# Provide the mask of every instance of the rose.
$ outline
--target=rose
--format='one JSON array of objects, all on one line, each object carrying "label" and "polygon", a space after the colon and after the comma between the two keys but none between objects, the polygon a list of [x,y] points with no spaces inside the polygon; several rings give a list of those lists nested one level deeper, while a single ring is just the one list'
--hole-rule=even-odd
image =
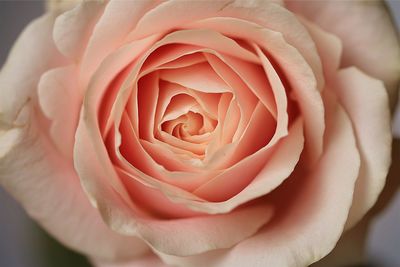
[{"label": "rose", "polygon": [[[385,10],[380,3],[280,2],[192,2],[170,1],[164,3],[119,1],[85,2],[57,17],[52,12],[31,23],[18,40],[0,76],[1,152],[1,182],[47,230],[67,245],[92,257],[100,264],[133,260],[132,264],[162,264],[149,251],[149,247],[167,263],[182,266],[304,266],[319,260],[331,251],[343,232],[355,225],[374,204],[384,184],[390,160],[390,118],[384,81],[390,95],[394,95],[399,76],[399,51],[396,37]],[[354,34],[360,22],[371,24]],[[376,31],[383,36],[374,43]],[[352,12],[343,18],[343,11]]]}]

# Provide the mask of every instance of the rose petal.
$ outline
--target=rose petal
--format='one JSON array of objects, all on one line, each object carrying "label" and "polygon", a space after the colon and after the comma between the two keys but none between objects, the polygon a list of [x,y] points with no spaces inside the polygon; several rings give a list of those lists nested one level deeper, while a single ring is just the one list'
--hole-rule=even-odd
[{"label": "rose petal", "polygon": [[328,83],[335,77],[336,72],[339,68],[341,62],[342,50],[342,45],[341,41],[338,37],[323,30],[318,26],[316,24],[312,23],[305,19],[300,19],[307,28],[317,47],[323,66],[325,78]]},{"label": "rose petal", "polygon": [[91,34],[99,18],[102,14],[107,2],[97,1],[82,2],[80,3],[74,8],[62,14],[57,18],[54,26],[53,35],[54,41],[61,53],[73,61],[78,62],[81,58],[88,43]]},{"label": "rose petal", "polygon": [[[160,71],[160,78],[166,81],[179,84],[186,87],[206,93],[216,93],[231,92],[231,88],[222,80],[218,77],[208,63],[202,63],[191,66],[183,68],[177,69],[164,70]],[[205,76],[208,79],[204,79]]]},{"label": "rose petal", "polygon": [[271,195],[270,201],[277,204],[277,213],[274,220],[263,228],[254,236],[240,243],[231,249],[214,251],[199,255],[187,257],[176,257],[158,252],[156,253],[168,264],[176,266],[189,266],[193,267],[208,266],[228,267],[241,266],[307,266],[325,256],[332,250],[342,233],[352,201],[354,186],[358,173],[360,160],[350,120],[337,103],[331,103],[332,107],[327,107],[327,133],[325,141],[325,151],[320,161],[310,174],[305,176],[301,171],[290,179]]},{"label": "rose petal", "polygon": [[79,89],[77,79],[78,71],[75,65],[70,65],[70,66],[53,69],[47,72],[42,76],[38,86],[38,94],[40,105],[44,113],[51,121],[52,125],[51,124],[50,134],[53,142],[62,154],[71,160],[73,151],[75,131],[78,122],[81,103],[83,97]]},{"label": "rose petal", "polygon": [[349,115],[353,124],[361,157],[361,167],[354,194],[353,205],[351,209],[346,227],[349,228],[355,225],[373,205],[376,201],[385,184],[386,179],[391,161],[391,123],[388,97],[384,86],[382,82],[368,76],[355,68],[347,68],[339,71],[336,77],[335,84],[331,87],[337,94],[340,101]]},{"label": "rose petal", "polygon": [[22,33],[14,45],[0,73],[0,128],[4,127],[7,128],[13,123],[24,104],[28,101],[36,102],[36,88],[41,75],[46,71],[52,68],[63,65],[67,62],[56,49],[52,40],[51,34],[55,18],[55,14],[47,14],[31,22]]},{"label": "rose petal", "polygon": [[91,256],[106,260],[125,259],[131,259],[147,251],[147,246],[138,239],[125,237],[114,232],[103,222],[97,210],[91,206],[76,174],[72,166],[63,159],[46,137],[41,126],[35,117],[31,105],[27,105],[24,109],[31,117],[24,119],[29,122],[18,128],[12,129],[0,135],[0,147],[8,147],[7,151],[0,152],[0,184],[20,202],[31,217],[36,220],[50,233],[61,242],[71,248]]},{"label": "rose petal", "polygon": [[91,262],[97,267],[169,267],[158,258],[155,254],[151,253],[141,257],[133,261],[127,262],[108,262],[100,261],[97,259],[92,259]]},{"label": "rose petal", "polygon": [[[286,40],[300,51],[313,70],[318,81],[319,88],[323,88],[323,77],[321,64],[313,42],[305,29],[295,16],[283,7],[276,1],[238,1],[218,1],[211,5],[206,1],[188,1],[168,1],[161,4],[144,14],[138,23],[136,28],[129,34],[128,40],[132,40],[158,32],[168,32],[169,30],[178,28],[195,21],[212,17],[232,17],[254,22],[265,28],[283,33]],[[175,14],[171,18],[170,14]],[[236,33],[241,32],[236,30]]]},{"label": "rose petal", "polygon": [[203,198],[213,201],[222,201],[213,203],[203,204],[213,210],[228,211],[239,205],[248,201],[267,194],[273,190],[287,178],[289,177],[298,161],[303,148],[303,126],[301,120],[298,120],[292,127],[289,132],[288,136],[284,138],[276,145],[274,154],[269,150],[264,148],[242,160],[233,166],[203,185],[196,189],[193,193]]},{"label": "rose petal", "polygon": [[[82,183],[92,203],[97,207],[106,223],[114,230],[125,235],[139,236],[158,250],[171,254],[183,256],[197,254],[211,249],[231,247],[242,240],[252,235],[269,220],[272,214],[268,206],[252,206],[227,214],[187,218],[179,220],[157,220],[149,218],[131,201],[112,164],[107,156],[107,152],[101,139],[100,133],[94,127],[95,121],[81,119],[77,132],[74,153],[75,167],[81,178]],[[174,189],[170,192],[176,193],[179,198],[187,199],[188,193]],[[163,185],[164,189],[169,189],[167,185]],[[155,183],[150,178],[148,183]],[[141,181],[145,176],[141,175]]]},{"label": "rose petal", "polygon": [[328,0],[330,1],[315,1],[311,2],[297,1],[286,1],[289,8],[296,13],[303,15],[327,31],[337,35],[343,43],[343,49],[342,66],[356,66],[370,75],[384,81],[390,96],[392,108],[398,100],[396,96],[400,78],[400,48],[398,36],[384,1],[342,1],[340,2]]},{"label": "rose petal", "polygon": [[[216,30],[226,35],[233,36],[247,40],[250,40],[259,47],[258,56],[265,58],[272,62],[276,72],[282,73],[288,82],[297,101],[304,118],[306,136],[306,147],[310,165],[314,164],[321,155],[323,149],[324,119],[323,104],[321,98],[320,93],[317,89],[321,87],[323,76],[317,69],[312,69],[304,57],[305,55],[299,53],[299,48],[293,46],[288,43],[283,33],[259,27],[258,25],[244,20],[233,18],[221,18],[217,17],[200,21],[190,24],[190,27],[196,27]],[[315,44],[310,40],[307,33],[303,38],[304,44],[312,46],[313,48],[308,47],[310,51],[316,52]],[[268,53],[268,57],[264,53],[264,51]],[[279,103],[279,101],[274,102]]]},{"label": "rose petal", "polygon": [[156,5],[158,1],[109,1],[106,6],[104,12],[99,20],[96,24],[91,35],[86,49],[81,62],[82,85],[86,86],[93,73],[102,61],[110,54],[121,46],[129,42],[124,42],[127,34],[135,27],[137,22],[144,13]]}]

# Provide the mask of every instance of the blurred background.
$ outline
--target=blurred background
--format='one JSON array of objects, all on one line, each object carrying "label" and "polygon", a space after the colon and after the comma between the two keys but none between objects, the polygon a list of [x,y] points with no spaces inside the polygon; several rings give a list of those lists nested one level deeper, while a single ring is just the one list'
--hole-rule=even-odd
[{"label": "blurred background", "polygon": [[[0,267],[89,267],[90,265],[84,257],[67,249],[48,235],[34,222],[30,219],[22,209],[5,191],[0,188]],[[371,233],[368,240],[368,256],[371,266],[386,267],[400,267],[400,190],[397,195],[389,207],[374,221]],[[0,0],[0,66],[2,66],[12,45],[24,27],[33,19],[41,15],[44,10],[44,1],[4,1]],[[389,0],[387,2],[396,21],[399,30],[400,28],[400,0]],[[399,109],[395,117],[394,130],[395,134],[400,138],[400,113]]]}]

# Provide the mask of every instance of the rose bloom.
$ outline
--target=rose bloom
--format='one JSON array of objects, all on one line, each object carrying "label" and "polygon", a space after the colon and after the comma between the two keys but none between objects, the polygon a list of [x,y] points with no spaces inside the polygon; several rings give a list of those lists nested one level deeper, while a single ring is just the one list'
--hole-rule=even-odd
[{"label": "rose bloom", "polygon": [[320,260],[332,251],[342,234],[356,225],[374,204],[383,188],[391,160],[390,101],[394,102],[400,74],[400,54],[398,41],[388,13],[382,2],[346,1],[289,2],[275,1],[110,1],[85,1],[66,11],[55,3],[52,10],[30,24],[20,36],[0,74],[0,182],[45,229],[66,245],[89,256],[97,266],[264,266],[306,266]]}]

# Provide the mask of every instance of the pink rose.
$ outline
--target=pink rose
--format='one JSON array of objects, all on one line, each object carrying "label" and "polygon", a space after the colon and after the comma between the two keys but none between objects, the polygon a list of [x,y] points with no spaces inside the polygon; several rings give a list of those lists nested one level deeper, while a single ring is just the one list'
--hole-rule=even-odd
[{"label": "pink rose", "polygon": [[355,1],[283,2],[277,1],[115,1],[84,2],[60,15],[50,12],[30,24],[18,40],[0,74],[0,180],[3,186],[20,201],[30,215],[64,244],[89,256],[100,266],[240,266],[306,266],[323,258],[332,250],[344,231],[353,227],[375,203],[384,185],[391,159],[391,141],[389,99],[394,101],[400,74],[400,52],[397,37],[383,3]]}]

